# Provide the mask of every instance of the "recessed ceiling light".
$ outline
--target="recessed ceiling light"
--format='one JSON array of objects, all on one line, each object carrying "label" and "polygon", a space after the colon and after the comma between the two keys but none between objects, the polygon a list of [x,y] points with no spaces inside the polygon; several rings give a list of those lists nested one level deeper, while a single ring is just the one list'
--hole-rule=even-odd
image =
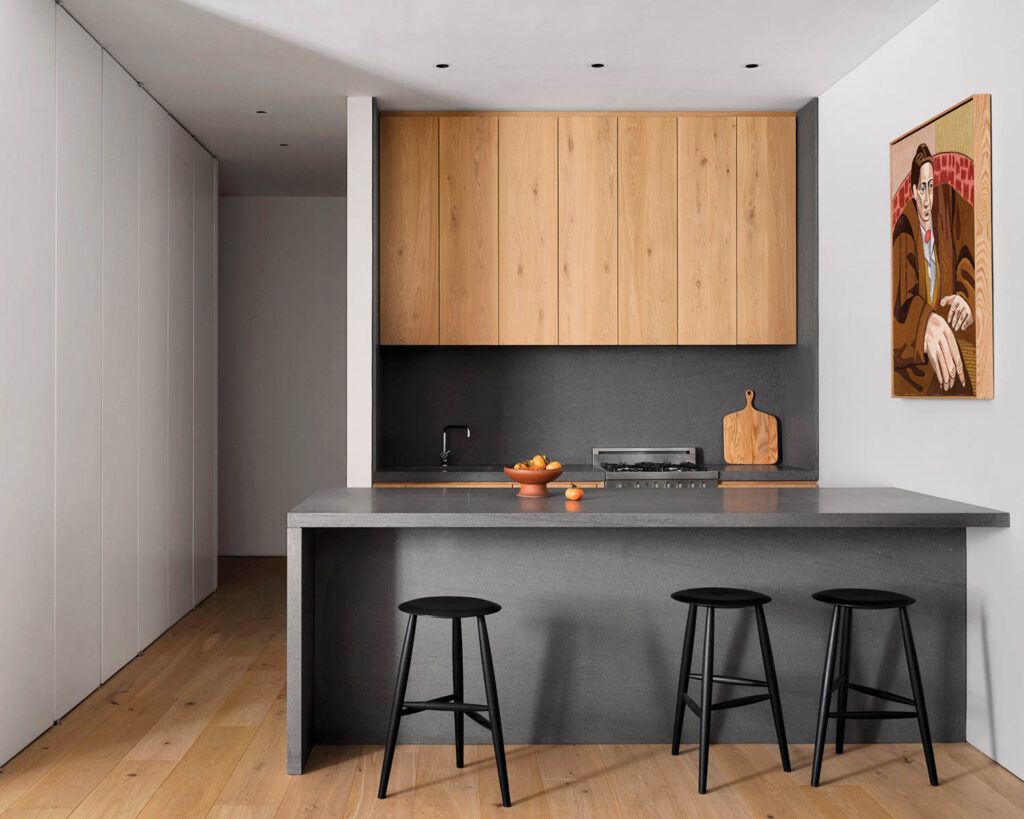
[{"label": "recessed ceiling light", "polygon": [[744,68],[749,69],[756,69],[760,67],[760,64],[756,63],[747,63],[749,64],[745,64]]},{"label": "recessed ceiling light", "polygon": [[445,69],[450,67],[450,64],[446,63],[439,63],[434,66],[439,69]]},{"label": "recessed ceiling light", "polygon": [[605,67],[605,63],[596,63],[598,62],[590,64],[591,69],[592,68],[601,68]]},{"label": "recessed ceiling light", "polygon": [[279,147],[288,147],[289,145],[289,143],[279,143]]},{"label": "recessed ceiling light", "polygon": [[257,110],[256,113],[259,114],[267,114],[267,111],[265,110]]}]

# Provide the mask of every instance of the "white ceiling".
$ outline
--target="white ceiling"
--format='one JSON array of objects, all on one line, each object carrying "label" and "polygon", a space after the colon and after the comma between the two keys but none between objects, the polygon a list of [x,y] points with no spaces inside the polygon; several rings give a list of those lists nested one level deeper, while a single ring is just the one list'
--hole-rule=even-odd
[{"label": "white ceiling", "polygon": [[[345,102],[348,95],[375,95],[383,110],[440,109],[795,109],[817,96],[935,2],[929,0],[603,0],[313,0],[64,0],[64,5],[147,89],[221,160],[221,193],[253,195],[343,195],[345,190]],[[758,70],[744,70],[749,61],[763,64]],[[449,70],[435,69],[437,62],[451,63]],[[603,70],[589,68],[591,62],[605,62]]]}]

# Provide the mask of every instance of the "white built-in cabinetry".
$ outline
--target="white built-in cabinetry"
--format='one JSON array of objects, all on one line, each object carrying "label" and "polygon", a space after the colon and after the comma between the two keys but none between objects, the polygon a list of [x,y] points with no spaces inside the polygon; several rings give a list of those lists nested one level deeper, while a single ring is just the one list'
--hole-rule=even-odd
[{"label": "white built-in cabinetry", "polygon": [[102,263],[102,146],[103,54],[97,43],[66,14],[56,17],[56,364],[55,599],[55,702],[58,715],[73,707],[101,675],[101,501]]},{"label": "white built-in cabinetry", "polygon": [[0,765],[42,732],[216,588],[217,162],[60,8],[48,0],[0,0],[0,106],[13,126],[0,129],[0,150],[5,158],[0,199],[0,658]]}]

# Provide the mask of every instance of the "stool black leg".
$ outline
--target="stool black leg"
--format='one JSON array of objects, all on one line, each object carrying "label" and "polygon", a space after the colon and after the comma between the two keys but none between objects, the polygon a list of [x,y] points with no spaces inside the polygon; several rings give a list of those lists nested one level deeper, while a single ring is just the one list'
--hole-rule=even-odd
[{"label": "stool black leg", "polygon": [[773,718],[776,730],[783,770],[789,772],[791,767],[780,696],[776,672],[763,606],[759,605],[754,608],[759,638]]},{"label": "stool black leg", "polygon": [[[850,641],[852,612],[852,608],[844,607],[841,611],[840,642],[838,649],[838,674],[841,679],[838,689],[837,702],[837,711],[843,712],[847,710],[850,667]],[[845,724],[846,720],[841,717],[836,717],[836,754],[842,754],[844,750]]]},{"label": "stool black leg", "polygon": [[696,623],[696,608],[693,604],[689,605],[685,629],[679,680],[677,690],[677,696],[672,739],[672,755],[678,755],[681,736],[683,719],[685,714],[686,708],[684,695],[688,692]]},{"label": "stool black leg", "polygon": [[408,622],[400,663],[389,724],[378,794],[379,799],[385,799],[392,765],[409,675],[417,619],[417,615],[410,615]]},{"label": "stool black leg", "polygon": [[917,657],[908,615],[905,606],[899,609],[902,633],[913,695],[930,783],[933,786],[938,786],[938,780],[922,685]]},{"label": "stool black leg", "polygon": [[506,808],[511,806],[503,738],[496,685],[488,635],[484,616],[478,616],[478,629],[487,703],[498,775],[502,798],[502,803]]},{"label": "stool black leg", "polygon": [[[454,702],[459,703],[464,702],[463,670],[463,656],[461,618],[454,618],[452,622],[452,649]],[[464,713],[460,711],[455,711],[454,716],[456,763],[457,768],[464,768]]]},{"label": "stool black leg", "polygon": [[840,614],[840,606],[834,606],[824,669],[815,740],[815,746],[812,767],[811,786],[816,788],[819,784],[821,767],[826,737],[828,717],[831,700],[832,682],[836,656]]},{"label": "stool black leg", "polygon": [[706,618],[702,679],[699,751],[699,776],[698,789],[700,794],[705,794],[706,790],[710,737],[710,724],[712,700],[713,678],[714,630],[714,611],[713,607],[708,607]]}]

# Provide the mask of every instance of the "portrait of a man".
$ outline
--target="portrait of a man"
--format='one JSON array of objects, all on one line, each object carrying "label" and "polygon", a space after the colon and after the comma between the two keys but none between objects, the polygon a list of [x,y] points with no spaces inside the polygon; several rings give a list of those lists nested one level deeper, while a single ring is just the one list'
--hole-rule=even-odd
[{"label": "portrait of a man", "polygon": [[[898,397],[977,397],[979,369],[984,380],[991,378],[991,314],[979,318],[975,162],[974,97],[891,144],[892,199],[891,203],[893,396]],[[982,256],[984,309],[991,311],[987,253]],[[979,322],[987,336],[979,346],[978,332]],[[979,347],[984,357],[979,367]]]}]

